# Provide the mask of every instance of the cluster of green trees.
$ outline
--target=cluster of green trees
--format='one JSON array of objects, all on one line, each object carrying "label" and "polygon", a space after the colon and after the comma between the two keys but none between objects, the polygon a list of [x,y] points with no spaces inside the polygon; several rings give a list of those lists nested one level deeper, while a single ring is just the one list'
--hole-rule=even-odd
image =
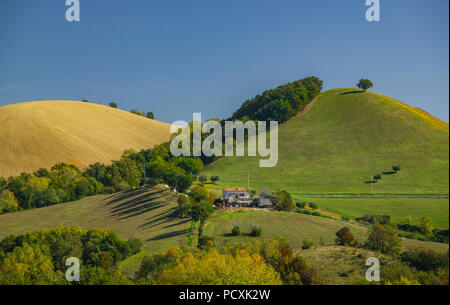
[{"label": "cluster of green trees", "polygon": [[403,232],[400,233],[402,237],[421,240],[436,241],[436,242],[449,243],[449,230],[445,228],[445,230],[434,228],[431,217],[425,216],[421,217],[421,218],[417,224],[413,224],[412,218],[408,215],[405,220],[398,224],[398,228]]},{"label": "cluster of green trees", "polygon": [[149,255],[144,258],[136,275],[137,282],[141,284],[160,284],[165,285],[169,284],[180,285],[209,285],[213,284],[224,285],[278,285],[282,284],[293,285],[302,285],[320,284],[323,282],[316,269],[309,266],[304,258],[298,255],[294,255],[293,250],[284,239],[269,239],[262,241],[255,241],[247,243],[225,243],[219,247],[213,247],[207,250],[184,247],[171,249],[164,253]]},{"label": "cluster of green trees", "polygon": [[80,262],[80,282],[72,282],[73,284],[92,285],[115,284],[132,284],[129,279],[117,269],[117,263],[126,258],[140,251],[143,243],[137,239],[131,239],[127,241],[120,240],[113,232],[102,230],[85,230],[78,227],[61,227],[51,230],[41,230],[28,233],[18,236],[10,236],[0,241],[0,285],[36,285],[59,284],[69,284],[65,278],[65,273],[68,268],[65,263],[67,258],[72,257],[78,258]]},{"label": "cluster of green trees", "polygon": [[245,101],[243,105],[233,114],[231,120],[240,120],[245,121],[249,120],[270,121],[277,121],[281,123],[285,122],[289,119],[297,114],[302,110],[321,92],[323,83],[318,77],[309,77],[304,79],[289,83],[270,90],[264,91],[261,95],[257,95],[252,99]]},{"label": "cluster of green trees", "polygon": [[0,213],[14,212],[23,209],[37,208],[80,199],[86,196],[122,191],[138,187],[146,184],[155,185],[161,183],[166,184],[180,192],[185,192],[191,185],[196,174],[203,169],[203,163],[199,158],[183,157],[172,157],[169,150],[169,143],[157,145],[154,149],[144,150],[139,152],[125,151],[119,161],[115,161],[108,165],[97,163],[91,165],[82,171],[76,166],[63,163],[56,164],[49,170],[43,168],[36,171],[32,174],[26,173],[6,179],[0,177]]},{"label": "cluster of green trees", "polygon": [[309,208],[313,210],[317,210],[318,209],[318,205],[316,203],[312,202],[308,202],[300,200],[295,200],[296,206],[296,207],[300,209],[304,209],[308,206]]}]

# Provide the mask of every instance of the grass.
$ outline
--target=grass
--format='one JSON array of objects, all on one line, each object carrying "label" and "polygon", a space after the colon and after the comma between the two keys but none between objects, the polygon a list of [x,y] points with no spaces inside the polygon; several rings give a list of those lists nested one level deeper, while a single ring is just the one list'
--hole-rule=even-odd
[{"label": "grass", "polygon": [[186,233],[189,226],[189,220],[171,217],[173,210],[177,206],[176,195],[162,186],[151,188],[141,188],[117,194],[88,197],[75,202],[60,204],[44,208],[30,210],[9,214],[0,215],[0,240],[11,234],[19,234],[29,231],[54,228],[61,225],[66,226],[76,225],[89,229],[108,229],[114,231],[120,238],[127,239],[133,237],[143,241],[145,250],[151,252],[158,252],[174,246],[186,245]]},{"label": "grass", "polygon": [[85,103],[70,101],[40,101],[34,102],[22,103],[0,107],[0,137],[2,141],[0,148],[0,177],[6,177],[24,172],[30,172],[43,167],[49,168],[59,162],[64,162],[83,167],[95,162],[109,163],[113,160],[118,160],[125,149],[147,149],[169,140],[169,131],[170,125],[146,118],[117,109],[92,103]]},{"label": "grass", "polygon": [[[60,226],[79,226],[89,229],[108,229],[114,231],[121,239],[138,238],[145,243],[142,251],[120,263],[120,268],[132,277],[137,270],[143,257],[147,254],[164,251],[172,247],[187,245],[187,235],[190,222],[189,218],[177,218],[172,216],[177,205],[176,200],[177,196],[163,186],[140,188],[111,195],[102,195],[85,198],[75,202],[60,204],[44,208],[23,211],[15,213],[0,215],[0,240],[12,234],[19,234],[40,229],[48,229]],[[360,225],[327,218],[299,214],[294,212],[256,211],[248,211],[236,212],[215,212],[208,221],[205,228],[205,234],[214,236],[216,243],[220,244],[226,241],[248,241],[262,238],[285,237],[296,251],[301,251],[303,240],[312,240],[317,246],[323,240],[328,247],[334,245],[335,233],[344,226],[348,226],[357,240],[364,241],[367,236],[368,229]],[[435,243],[404,239],[402,243],[405,249],[411,246],[423,246],[439,251],[448,251],[448,244]],[[254,226],[262,228],[262,237],[252,237],[248,236]],[[229,233],[236,224],[241,228],[242,236],[231,237]]]},{"label": "grass", "polygon": [[316,203],[320,209],[333,212],[337,214],[344,215],[354,218],[363,216],[367,214],[386,215],[391,216],[391,221],[395,223],[399,223],[405,220],[406,216],[411,216],[414,223],[418,223],[422,216],[428,216],[432,219],[434,227],[446,229],[449,227],[449,199],[421,198],[365,198],[361,199],[355,198],[310,198],[306,199],[294,195],[294,199],[300,199],[304,201],[311,201]]},{"label": "grass", "polygon": [[[300,250],[304,240],[311,240],[319,246],[321,238],[326,245],[334,245],[335,233],[341,228],[345,226],[349,227],[355,238],[361,242],[366,240],[368,233],[368,229],[361,225],[327,218],[300,214],[293,212],[257,211],[244,211],[242,212],[217,212],[208,222],[205,229],[205,234],[215,237],[216,243],[221,244],[226,241],[234,241],[236,242],[249,241],[255,238],[247,235],[253,227],[262,227],[262,238],[284,237],[291,245],[295,250]],[[403,239],[402,244],[404,249],[413,246],[424,246],[439,251],[448,251],[448,244]],[[243,234],[240,236],[230,236],[231,231],[234,226],[239,226]]]},{"label": "grass", "polygon": [[318,246],[307,250],[299,251],[299,254],[305,258],[309,264],[317,269],[322,277],[325,285],[343,285],[368,284],[365,278],[365,275],[368,267],[364,264],[369,257],[376,257],[380,259],[380,262],[385,262],[380,267],[380,276],[383,277],[383,272],[387,264],[395,262],[395,259],[367,250],[333,245],[331,246]]},{"label": "grass", "polygon": [[448,194],[449,178],[449,131],[447,124],[417,109],[385,96],[371,92],[362,93],[353,89],[335,89],[324,92],[309,105],[307,113],[303,113],[280,126],[279,131],[279,155],[278,164],[272,168],[259,168],[259,157],[231,157],[221,158],[206,169],[207,176],[216,175],[220,176],[220,183],[229,186],[247,186],[247,172],[250,172],[250,186],[256,189],[266,185],[274,189],[284,189],[297,194],[350,193],[371,193],[371,185],[367,182],[374,174],[392,171],[391,165],[400,165],[403,169],[396,174],[383,174],[381,181],[373,185],[374,193],[413,194]]}]

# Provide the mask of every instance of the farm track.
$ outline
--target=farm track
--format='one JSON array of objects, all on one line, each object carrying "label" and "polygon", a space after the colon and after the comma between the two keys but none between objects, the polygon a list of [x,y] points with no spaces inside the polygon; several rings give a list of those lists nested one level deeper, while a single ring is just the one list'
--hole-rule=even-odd
[{"label": "farm track", "polygon": [[449,194],[395,194],[379,193],[375,194],[365,193],[337,193],[315,194],[311,194],[291,193],[291,195],[308,198],[422,198],[445,199],[449,199]]}]

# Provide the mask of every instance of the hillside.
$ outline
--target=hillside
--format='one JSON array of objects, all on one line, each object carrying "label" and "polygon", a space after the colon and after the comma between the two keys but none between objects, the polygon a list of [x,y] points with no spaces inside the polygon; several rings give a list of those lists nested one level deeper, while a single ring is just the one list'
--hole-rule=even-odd
[{"label": "hillside", "polygon": [[[87,197],[78,201],[13,213],[0,215],[0,240],[11,234],[19,234],[34,230],[76,225],[89,229],[109,229],[117,233],[121,238],[126,239],[133,237],[141,239],[146,250],[151,252],[163,250],[173,246],[187,245],[187,233],[190,223],[190,219],[173,217],[173,212],[177,206],[176,195],[163,186],[159,185],[154,187],[144,187],[110,195],[102,195]],[[283,236],[290,242],[294,249],[300,249],[303,240],[310,239],[318,243],[321,236],[327,245],[334,244],[335,232],[343,226],[349,226],[357,239],[364,240],[367,235],[367,228],[359,225],[321,217],[293,213],[269,211],[222,212],[218,211],[208,221],[205,228],[206,234],[213,236],[218,243],[228,240],[238,241],[252,238],[247,236],[235,237],[228,236],[234,225],[239,225],[244,233],[249,231],[254,226],[261,226],[263,230],[263,237],[269,238],[279,236]],[[404,239],[404,246],[415,245],[423,245],[437,250],[446,251],[448,244],[418,241]]]},{"label": "hillside", "polygon": [[145,149],[169,140],[169,131],[170,125],[133,114],[128,112],[97,104],[71,101],[39,101],[16,104],[0,107],[0,172],[0,176],[6,177],[24,172],[30,172],[43,167],[48,168],[59,162],[64,162],[83,167],[95,162],[108,163],[112,160],[118,160],[125,149]]},{"label": "hillside", "polygon": [[[229,186],[247,186],[247,173],[250,173],[250,187],[254,189],[266,185],[274,189],[285,189],[295,194],[358,193],[371,193],[371,185],[367,182],[376,174],[382,174],[382,180],[373,185],[373,193],[438,194],[448,194],[449,178],[449,128],[447,124],[419,109],[407,105],[392,98],[371,92],[363,92],[353,89],[334,89],[322,93],[300,114],[280,126],[279,131],[279,160],[277,166],[270,168],[262,168],[258,166],[259,157],[229,157],[220,159],[208,167],[204,174],[220,176],[221,184]],[[390,173],[392,165],[400,165],[402,169],[396,174]]]}]

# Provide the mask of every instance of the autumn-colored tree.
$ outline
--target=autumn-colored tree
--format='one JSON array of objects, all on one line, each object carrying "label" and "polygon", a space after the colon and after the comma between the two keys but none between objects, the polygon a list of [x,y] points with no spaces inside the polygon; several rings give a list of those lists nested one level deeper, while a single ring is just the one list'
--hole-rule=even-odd
[{"label": "autumn-colored tree", "polygon": [[425,216],[423,217],[422,217],[419,223],[419,228],[422,234],[428,235],[432,233],[433,231],[432,219],[430,217],[426,216]]},{"label": "autumn-colored tree", "polygon": [[337,245],[341,245],[350,246],[354,244],[354,237],[351,233],[349,228],[347,227],[343,227],[337,232],[336,233],[336,237],[335,241]]},{"label": "autumn-colored tree", "polygon": [[236,255],[228,254],[220,254],[214,248],[210,251],[196,254],[188,253],[185,257],[181,259],[171,268],[162,272],[154,283],[162,285],[279,285],[282,283],[279,275],[271,266],[266,264],[263,258],[258,254],[250,254],[243,250],[238,251]]},{"label": "autumn-colored tree", "polygon": [[19,208],[19,204],[14,195],[15,194],[8,190],[4,190],[0,192],[0,214],[14,212],[18,210]]}]

